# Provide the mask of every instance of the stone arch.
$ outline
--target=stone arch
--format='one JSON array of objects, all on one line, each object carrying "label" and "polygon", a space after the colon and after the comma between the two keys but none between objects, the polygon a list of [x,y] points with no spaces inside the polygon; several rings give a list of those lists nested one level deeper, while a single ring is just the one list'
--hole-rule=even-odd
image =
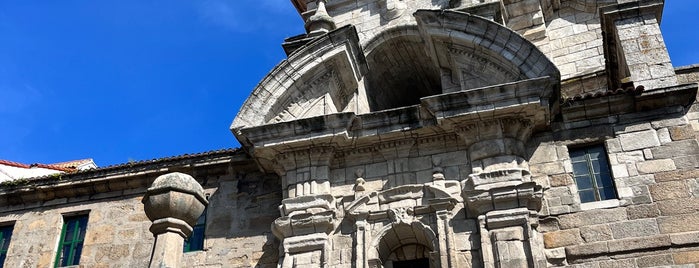
[{"label": "stone arch", "polygon": [[420,98],[427,96],[441,94],[441,84],[438,70],[425,51],[424,43],[415,25],[404,25],[389,29],[377,35],[366,43],[365,51],[369,72],[365,78],[367,100],[371,111],[383,110],[419,104]]},{"label": "stone arch", "polygon": [[408,223],[402,222],[391,223],[380,230],[371,244],[367,257],[368,262],[374,267],[379,267],[389,261],[397,261],[410,260],[429,257],[429,253],[438,251],[438,244],[437,237],[430,227],[416,221]]}]

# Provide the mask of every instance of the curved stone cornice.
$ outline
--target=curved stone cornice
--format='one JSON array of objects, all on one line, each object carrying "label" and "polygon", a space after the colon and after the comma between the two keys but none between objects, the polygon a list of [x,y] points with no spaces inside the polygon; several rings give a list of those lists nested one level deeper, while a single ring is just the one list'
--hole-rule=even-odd
[{"label": "curved stone cornice", "polygon": [[[279,64],[259,83],[243,105],[230,128],[237,137],[240,129],[268,124],[273,119],[284,121],[294,120],[300,117],[308,117],[329,112],[342,112],[350,99],[355,93],[349,94],[345,90],[356,91],[357,83],[367,70],[363,53],[359,45],[359,41],[355,28],[351,26],[346,26],[320,36],[313,41],[305,45]],[[305,111],[313,108],[311,104],[315,98],[320,98],[328,96],[333,100],[327,100],[335,105],[328,111],[320,111],[320,114],[297,114],[293,108],[300,105],[299,111]],[[332,85],[319,87],[315,86],[327,79],[332,79]],[[281,118],[277,117],[282,114],[286,114]]]},{"label": "curved stone cornice", "polygon": [[[451,72],[452,79],[458,79],[459,66],[458,59],[465,54],[473,54],[479,58],[486,57],[488,62],[495,66],[508,76],[517,75],[521,79],[529,79],[541,77],[547,77],[553,81],[560,82],[560,73],[554,64],[532,43],[506,27],[481,17],[462,12],[445,10],[419,10],[414,13],[421,34],[426,43],[426,49],[436,65]],[[452,81],[457,85],[461,85],[464,90],[462,81]],[[501,83],[512,82],[503,77]],[[445,92],[454,90],[445,88]]]}]

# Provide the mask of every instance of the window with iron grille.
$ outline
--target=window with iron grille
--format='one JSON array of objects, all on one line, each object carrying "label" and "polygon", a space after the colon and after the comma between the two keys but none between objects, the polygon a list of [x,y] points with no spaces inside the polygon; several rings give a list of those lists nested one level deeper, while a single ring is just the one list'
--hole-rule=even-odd
[{"label": "window with iron grille", "polygon": [[185,240],[184,245],[183,252],[189,252],[203,250],[204,239],[204,235],[206,220],[207,209],[205,209],[202,214],[198,219],[194,227],[193,225],[193,230],[190,236]]},{"label": "window with iron grille", "polygon": [[9,247],[13,230],[13,225],[8,225],[10,226],[0,226],[0,268],[4,267],[4,264],[5,260]]},{"label": "window with iron grille", "polygon": [[607,155],[603,145],[595,145],[578,148],[573,148],[569,150],[573,168],[573,172],[578,190],[579,197],[582,203],[592,202],[613,199],[617,198],[614,184],[610,170]]},{"label": "window with iron grille", "polygon": [[75,265],[79,264],[80,257],[87,227],[88,217],[87,215],[80,215],[78,216],[64,217],[64,221],[58,251],[56,258],[55,267],[61,267]]}]

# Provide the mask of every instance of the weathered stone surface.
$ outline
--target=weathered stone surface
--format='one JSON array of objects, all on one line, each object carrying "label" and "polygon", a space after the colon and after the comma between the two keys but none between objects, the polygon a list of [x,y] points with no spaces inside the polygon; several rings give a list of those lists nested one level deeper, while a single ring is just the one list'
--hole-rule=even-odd
[{"label": "weathered stone surface", "polygon": [[684,125],[682,126],[676,126],[670,127],[668,128],[670,133],[671,138],[676,141],[679,140],[683,140],[687,139],[696,138],[695,133],[691,125]]},{"label": "weathered stone surface", "polygon": [[676,169],[675,162],[671,159],[660,159],[656,160],[651,160],[640,162],[636,164],[638,172],[641,174],[651,174],[659,172],[674,170]]},{"label": "weathered stone surface", "polygon": [[654,200],[658,201],[672,199],[682,198],[686,198],[690,197],[690,193],[689,189],[684,181],[674,181],[670,182],[665,182],[652,185],[648,188]]},{"label": "weathered stone surface", "polygon": [[644,218],[654,218],[660,215],[660,213],[656,204],[641,204],[639,205],[627,206],[627,212],[629,220],[639,219]]},{"label": "weathered stone surface", "polygon": [[673,245],[684,245],[695,244],[699,243],[699,232],[686,232],[684,233],[680,233],[670,234],[670,238]]},{"label": "weathered stone surface", "polygon": [[670,216],[657,218],[658,226],[661,233],[675,233],[695,231],[699,231],[699,214],[686,214],[684,215]]},{"label": "weathered stone surface", "polygon": [[608,242],[596,242],[594,243],[588,243],[580,245],[566,247],[566,254],[570,257],[581,257],[593,255],[603,254],[609,252]]},{"label": "weathered stone surface", "polygon": [[599,264],[600,268],[602,267],[613,268],[625,268],[632,267],[636,266],[636,262],[635,260],[631,258],[632,259],[615,260],[603,261],[599,262]]},{"label": "weathered stone surface", "polygon": [[573,180],[571,175],[569,174],[559,174],[557,175],[553,175],[549,177],[550,186],[553,187],[563,186],[567,186],[573,184]]},{"label": "weathered stone surface", "polygon": [[580,234],[583,239],[586,243],[595,242],[605,241],[613,239],[612,232],[608,224],[601,224],[597,225],[586,226],[580,227]]},{"label": "weathered stone surface", "polygon": [[582,242],[580,235],[580,231],[577,229],[568,229],[570,230],[565,230],[546,233],[544,235],[544,244],[546,248],[554,248],[567,246],[576,245]]},{"label": "weathered stone surface", "polygon": [[647,131],[642,131],[624,134],[619,135],[621,146],[624,151],[630,151],[647,148],[653,147],[660,146],[660,142],[657,134],[655,130],[645,130]]},{"label": "weathered stone surface", "polygon": [[615,222],[620,221],[627,220],[627,216],[625,208],[614,208],[612,209],[602,209],[586,211],[581,212],[573,214],[563,215],[559,217],[559,222],[561,229],[566,229],[577,228],[583,226]]},{"label": "weathered stone surface", "polygon": [[675,264],[694,264],[699,263],[699,251],[695,250],[693,251],[687,251],[676,253],[673,254],[673,259],[675,260]]},{"label": "weathered stone surface", "polygon": [[668,254],[664,254],[662,255],[644,256],[636,259],[636,264],[637,262],[638,267],[654,267],[659,266],[670,265],[675,264],[673,260],[672,255]]},{"label": "weathered stone surface", "polygon": [[613,235],[614,239],[619,239],[633,237],[637,237],[650,236],[654,235],[659,234],[658,226],[655,219],[640,219],[638,220],[634,220],[615,223],[609,224],[611,230]]},{"label": "weathered stone surface", "polygon": [[699,170],[676,170],[678,171],[674,171],[660,172],[655,174],[654,176],[656,181],[659,182],[664,182],[668,181],[681,180],[695,178],[699,178]]},{"label": "weathered stone surface", "polygon": [[663,216],[670,216],[684,214],[689,214],[699,212],[699,198],[677,198],[657,202],[658,209]]},{"label": "weathered stone surface", "polygon": [[609,252],[620,252],[636,250],[643,249],[652,249],[662,247],[666,247],[671,245],[671,243],[669,235],[656,235],[654,236],[641,237],[633,238],[628,238],[624,239],[614,240],[608,242]]},{"label": "weathered stone surface", "polygon": [[680,156],[696,155],[699,154],[699,145],[695,139],[690,140],[685,140],[672,142],[664,145],[652,148],[651,149],[652,154],[655,159],[667,159],[674,158]]}]

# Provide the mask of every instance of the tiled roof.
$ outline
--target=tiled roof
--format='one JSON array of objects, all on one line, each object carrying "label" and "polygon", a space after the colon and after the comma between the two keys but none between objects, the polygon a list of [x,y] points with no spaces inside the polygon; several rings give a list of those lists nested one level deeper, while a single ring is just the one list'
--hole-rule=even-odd
[{"label": "tiled roof", "polygon": [[[178,162],[200,158],[211,158],[229,155],[241,152],[241,148],[228,148],[226,149],[222,149],[190,154],[186,154],[147,160],[135,161],[91,169],[83,170],[76,170],[63,176],[64,178],[75,177],[88,177],[99,174],[118,172],[133,170],[142,170],[147,169],[151,166],[163,166],[174,165]],[[29,180],[41,180],[50,176],[44,176],[32,178]]]},{"label": "tiled roof", "polygon": [[31,165],[16,162],[7,160],[0,160],[0,164],[10,166],[28,169],[33,167],[37,167],[41,168],[50,169],[67,172],[76,170],[75,169],[75,168],[64,167],[51,164],[43,164],[39,163],[29,164]]},{"label": "tiled roof", "polygon": [[89,158],[87,159],[83,159],[68,161],[56,163],[49,164],[52,166],[60,167],[65,168],[70,168],[74,169],[83,164],[89,163],[93,162],[93,159]]}]

